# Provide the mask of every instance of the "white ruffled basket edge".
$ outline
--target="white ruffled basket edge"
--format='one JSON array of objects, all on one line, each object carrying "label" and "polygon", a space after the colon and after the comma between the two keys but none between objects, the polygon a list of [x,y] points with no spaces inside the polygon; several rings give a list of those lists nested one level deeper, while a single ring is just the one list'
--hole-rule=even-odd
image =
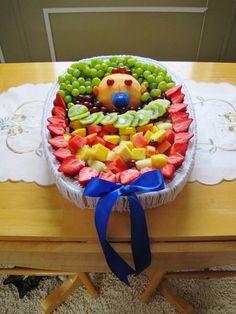
[{"label": "white ruffled basket edge", "polygon": [[[135,56],[133,57],[142,62],[156,65],[167,69],[168,72],[177,84],[182,84],[183,86],[182,90],[185,94],[185,101],[188,105],[187,111],[189,112],[190,116],[194,120],[190,126],[189,131],[193,132],[194,136],[190,141],[188,145],[188,149],[186,153],[185,160],[181,167],[176,171],[173,179],[169,181],[165,180],[165,189],[156,192],[142,193],[137,193],[137,196],[144,209],[147,209],[157,207],[169,202],[173,201],[178,194],[183,188],[187,181],[193,167],[196,148],[196,121],[193,107],[190,95],[186,87],[181,80],[170,70],[159,62],[152,59]],[[51,111],[56,92],[58,89],[59,84],[55,83],[49,93],[45,102],[43,114],[42,129],[42,138],[43,150],[51,172],[54,176],[56,185],[65,198],[72,202],[80,208],[89,209],[95,208],[98,200],[98,198],[87,197],[83,196],[84,189],[71,178],[65,176],[57,171],[60,164],[53,155],[53,149],[48,143],[48,141],[51,137],[47,127],[47,118],[51,116]],[[112,211],[118,211],[120,212],[129,211],[128,197],[122,196],[117,201]],[[107,59],[111,56],[98,56],[98,59]],[[87,61],[93,58],[82,59],[81,61]],[[124,57],[122,54],[116,57]]]}]

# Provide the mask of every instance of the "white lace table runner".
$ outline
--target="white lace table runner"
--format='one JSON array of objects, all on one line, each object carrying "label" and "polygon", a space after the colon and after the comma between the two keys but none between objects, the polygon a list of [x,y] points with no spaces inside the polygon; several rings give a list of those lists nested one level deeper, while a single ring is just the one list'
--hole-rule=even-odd
[{"label": "white lace table runner", "polygon": [[[41,185],[49,185],[55,183],[48,170],[47,165],[42,152],[40,131],[43,103],[52,84],[26,84],[18,87],[12,88],[0,95],[0,182],[9,180],[14,181],[36,182]],[[194,181],[198,181],[205,184],[216,184],[224,180],[231,180],[236,179],[236,86],[225,83],[197,83],[193,81],[185,81],[193,101],[196,115],[198,138],[195,166],[189,179],[190,182]]]}]

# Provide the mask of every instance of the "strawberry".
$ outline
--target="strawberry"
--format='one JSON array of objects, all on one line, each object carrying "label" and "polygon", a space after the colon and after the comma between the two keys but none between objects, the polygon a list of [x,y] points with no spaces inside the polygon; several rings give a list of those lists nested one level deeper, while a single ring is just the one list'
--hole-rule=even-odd
[{"label": "strawberry", "polygon": [[80,160],[80,159],[75,156],[68,156],[70,157],[66,157],[62,162],[59,168],[58,169],[59,172],[63,172],[64,174],[74,176],[79,173],[80,170],[85,166],[85,162]]},{"label": "strawberry", "polygon": [[170,151],[170,155],[173,155],[177,153],[182,154],[180,155],[185,156],[187,149],[188,144],[186,143],[174,143],[171,147]]},{"label": "strawberry", "polygon": [[101,173],[100,171],[99,178],[107,181],[114,182],[115,184],[116,180],[116,175],[110,171],[102,171]]},{"label": "strawberry", "polygon": [[46,120],[51,124],[60,124],[64,126],[66,129],[66,121],[64,117],[60,116],[56,116],[58,115],[50,117]]},{"label": "strawberry", "polygon": [[181,133],[176,133],[175,136],[175,143],[188,143],[191,138],[193,137],[193,133],[189,132],[179,132]]},{"label": "strawberry", "polygon": [[130,183],[137,178],[140,174],[138,170],[132,169],[127,169],[129,170],[125,170],[120,173],[120,180],[122,184],[128,184]]},{"label": "strawberry", "polygon": [[146,167],[140,170],[140,174],[146,173],[147,172],[155,170],[154,169],[150,167]]},{"label": "strawberry", "polygon": [[57,149],[54,153],[53,151],[53,155],[60,161],[62,161],[66,158],[72,155],[71,151],[67,148],[61,148]]},{"label": "strawberry", "polygon": [[186,94],[184,94],[180,92],[181,93],[176,93],[171,97],[171,101],[173,104],[178,103],[182,103],[184,101],[185,95]]},{"label": "strawberry", "polygon": [[57,92],[56,95],[56,97],[53,102],[54,106],[58,106],[63,108],[66,109],[66,105],[63,98],[60,93],[61,92]]},{"label": "strawberry", "polygon": [[176,104],[171,105],[169,109],[168,108],[169,113],[177,112],[182,111],[186,111],[187,105],[188,104],[182,103],[174,103]]},{"label": "strawberry", "polygon": [[55,116],[60,116],[65,117],[66,115],[66,110],[63,108],[58,106],[54,106],[52,109],[52,115]]},{"label": "strawberry", "polygon": [[77,178],[78,181],[82,186],[86,184],[90,181],[92,177],[98,177],[99,173],[96,169],[89,167],[85,167],[81,169]]},{"label": "strawberry", "polygon": [[173,128],[176,133],[183,132],[189,131],[188,130],[188,129],[193,120],[194,119],[189,118],[191,119],[187,119],[185,120],[172,123]]},{"label": "strawberry", "polygon": [[57,136],[53,138],[48,141],[49,145],[50,143],[52,147],[56,149],[61,148],[66,148],[68,147],[68,143],[69,142],[65,141],[64,136]]},{"label": "strawberry", "polygon": [[180,153],[176,153],[174,154],[169,156],[168,159],[168,163],[174,165],[176,167],[180,166],[183,162],[185,158]]},{"label": "strawberry", "polygon": [[175,170],[175,166],[171,164],[167,163],[161,170],[161,171],[163,175],[166,179],[170,179],[174,176]]},{"label": "strawberry", "polygon": [[175,136],[175,132],[169,129],[166,130],[165,138],[169,143],[173,144],[174,142]]},{"label": "strawberry", "polygon": [[76,151],[81,148],[86,144],[86,139],[83,137],[79,135],[77,135],[73,137],[69,140],[69,147]]},{"label": "strawberry", "polygon": [[122,170],[118,167],[117,166],[114,162],[109,162],[105,163],[108,168],[109,168],[111,172],[115,174],[119,174],[121,171]]},{"label": "strawberry", "polygon": [[168,98],[169,98],[175,94],[176,93],[180,92],[182,88],[182,85],[178,85],[174,87],[172,88],[171,88],[165,92],[165,96]]},{"label": "strawberry", "polygon": [[47,127],[49,131],[52,136],[59,136],[64,134],[65,132],[65,127],[61,124],[51,124],[47,125]]},{"label": "strawberry", "polygon": [[175,122],[179,121],[180,119],[180,121],[188,119],[189,115],[189,113],[188,112],[184,112],[180,111],[178,112],[174,112],[170,113],[170,118],[173,124],[173,122]]}]

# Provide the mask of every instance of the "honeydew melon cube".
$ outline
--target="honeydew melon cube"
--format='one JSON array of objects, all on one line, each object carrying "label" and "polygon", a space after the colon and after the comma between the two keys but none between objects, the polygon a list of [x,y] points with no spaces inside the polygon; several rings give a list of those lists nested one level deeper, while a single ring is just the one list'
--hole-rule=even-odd
[{"label": "honeydew melon cube", "polygon": [[173,123],[167,122],[157,122],[155,125],[160,129],[165,129],[163,130],[171,129],[169,130],[173,129],[172,124]]},{"label": "honeydew melon cube", "polygon": [[144,136],[148,142],[149,143],[151,139],[151,136],[154,134],[149,130],[147,131],[146,132]]},{"label": "honeydew melon cube", "polygon": [[133,148],[131,152],[132,159],[137,160],[144,160],[146,157],[146,149],[144,148]]},{"label": "honeydew melon cube", "polygon": [[160,169],[166,165],[167,163],[168,157],[164,154],[158,154],[151,156],[151,160],[152,166],[153,168]]},{"label": "honeydew melon cube", "polygon": [[72,136],[81,135],[79,136],[85,137],[86,135],[86,128],[79,128],[77,129],[71,133]]},{"label": "honeydew melon cube", "polygon": [[153,133],[150,139],[152,141],[162,142],[165,138],[166,132],[166,130],[162,129],[158,130],[157,132]]},{"label": "honeydew melon cube", "polygon": [[118,135],[104,135],[103,139],[108,142],[114,144],[118,144],[120,140],[120,136]]},{"label": "honeydew melon cube", "polygon": [[107,156],[107,161],[112,161],[114,158],[116,154],[114,151],[110,151]]},{"label": "honeydew melon cube", "polygon": [[88,165],[93,168],[99,171],[107,170],[108,168],[103,162],[96,160],[90,160],[92,159],[88,160]]},{"label": "honeydew melon cube", "polygon": [[107,161],[107,157],[110,151],[108,148],[103,145],[99,143],[92,146],[92,148],[91,152],[92,152],[93,159],[101,161]]},{"label": "honeydew melon cube", "polygon": [[128,135],[135,134],[136,132],[136,131],[135,127],[127,127],[123,128],[120,128],[119,130],[119,134],[122,135]]},{"label": "honeydew melon cube", "polygon": [[139,171],[140,170],[146,167],[152,167],[152,163],[151,158],[147,158],[143,160],[140,160],[136,161],[136,167]]},{"label": "honeydew melon cube", "polygon": [[118,154],[126,161],[128,161],[132,159],[132,156],[131,151],[128,147],[127,145],[119,145],[115,151]]},{"label": "honeydew melon cube", "polygon": [[76,156],[80,158],[82,160],[87,160],[91,158],[91,147],[87,146],[89,145],[84,145],[82,148],[77,151]]}]

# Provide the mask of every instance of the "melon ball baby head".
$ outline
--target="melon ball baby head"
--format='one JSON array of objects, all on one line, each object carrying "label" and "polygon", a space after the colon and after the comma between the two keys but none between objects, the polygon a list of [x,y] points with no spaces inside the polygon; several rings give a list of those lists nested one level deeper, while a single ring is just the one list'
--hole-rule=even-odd
[{"label": "melon ball baby head", "polygon": [[101,103],[111,111],[116,110],[118,111],[124,109],[137,109],[140,104],[140,100],[142,93],[144,93],[146,89],[144,86],[140,85],[138,81],[132,76],[128,74],[116,73],[117,74],[112,74],[103,78],[99,85],[94,87],[93,92]]}]

